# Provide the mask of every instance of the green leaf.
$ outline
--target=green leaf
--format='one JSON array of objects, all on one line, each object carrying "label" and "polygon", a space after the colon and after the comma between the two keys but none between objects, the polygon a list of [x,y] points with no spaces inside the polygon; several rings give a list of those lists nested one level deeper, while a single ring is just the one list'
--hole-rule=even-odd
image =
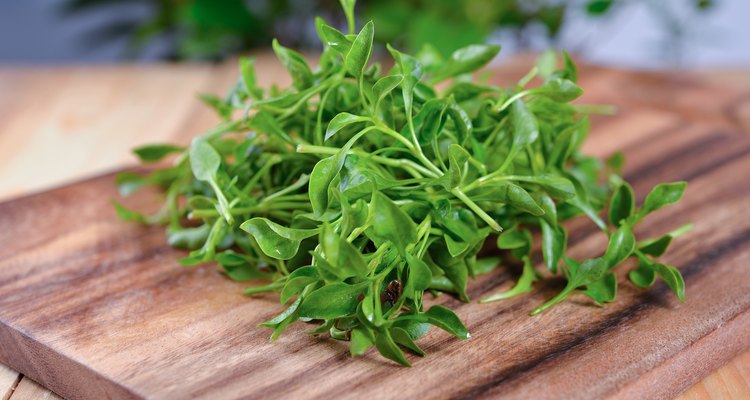
[{"label": "green leaf", "polygon": [[142,162],[147,163],[156,162],[171,154],[185,150],[181,147],[169,144],[155,144],[153,145],[148,145],[135,148],[133,152]]},{"label": "green leaf", "polygon": [[532,176],[514,177],[519,181],[530,182],[539,185],[551,196],[556,199],[567,200],[575,197],[576,193],[573,183],[568,179],[558,175],[554,175],[542,174],[543,175]]},{"label": "green leaf", "polygon": [[510,166],[515,159],[519,152],[539,138],[539,130],[536,118],[528,109],[524,102],[519,99],[515,99],[511,104],[510,115],[513,131],[513,136],[510,149],[503,163],[497,171],[503,171]]},{"label": "green leaf", "polygon": [[406,253],[406,259],[409,267],[407,281],[404,292],[408,296],[412,298],[416,298],[418,297],[413,291],[424,291],[429,287],[432,277],[432,273],[428,265],[423,261],[410,253]]},{"label": "green leaf", "polygon": [[412,116],[413,97],[414,89],[417,83],[422,78],[422,65],[416,58],[406,55],[387,45],[388,50],[392,55],[397,64],[404,79],[402,83],[402,90],[405,112],[407,116]]},{"label": "green leaf", "polygon": [[259,110],[250,121],[250,126],[258,130],[271,136],[276,137],[288,143],[294,143],[294,141],[281,127],[275,117],[265,110]]},{"label": "green leaf", "polygon": [[515,208],[533,215],[538,216],[543,215],[544,211],[536,202],[529,193],[520,186],[507,182],[491,182],[478,190],[474,190],[468,194],[475,201],[488,201],[507,204]]},{"label": "green leaf", "polygon": [[569,282],[569,286],[576,288],[583,286],[589,285],[602,279],[608,270],[608,262],[602,258],[595,258],[593,259],[588,259],[581,263],[581,264],[573,274],[572,278]]},{"label": "green leaf", "polygon": [[280,297],[280,303],[285,304],[293,297],[299,294],[304,288],[313,283],[314,283],[320,279],[316,277],[301,276],[297,277],[288,279],[281,292]]},{"label": "green leaf", "polygon": [[524,265],[522,273],[518,281],[514,287],[507,291],[495,294],[482,299],[479,303],[486,303],[511,298],[521,294],[531,292],[533,289],[533,283],[538,279],[537,274],[532,265],[529,257],[525,256],[523,258]]},{"label": "green leaf", "polygon": [[612,225],[619,226],[622,221],[628,219],[633,214],[635,207],[635,198],[632,187],[628,183],[624,183],[619,186],[615,190],[610,201],[609,210],[609,220]]},{"label": "green leaf", "polygon": [[354,136],[335,154],[329,157],[322,159],[314,166],[310,175],[308,190],[311,205],[313,212],[318,216],[320,216],[326,211],[329,201],[328,191],[331,184],[342,168],[344,164],[346,155],[356,141],[367,132],[364,130]]},{"label": "green leaf", "polygon": [[530,252],[531,244],[531,235],[528,230],[511,229],[503,232],[498,236],[497,243],[498,248],[508,250],[522,248],[527,248]]},{"label": "green leaf", "polygon": [[370,118],[362,116],[355,115],[345,112],[343,112],[338,114],[330,121],[327,129],[325,134],[324,141],[327,141],[338,132],[342,129],[352,124],[360,122],[365,122],[370,121]]},{"label": "green leaf", "polygon": [[413,340],[415,340],[425,335],[429,330],[431,326],[430,324],[419,320],[418,318],[416,319],[411,318],[411,315],[408,314],[404,315],[410,319],[397,319],[393,322],[392,327],[397,327],[406,331]]},{"label": "green leaf", "polygon": [[299,308],[299,316],[305,318],[328,320],[354,314],[358,303],[357,298],[368,290],[368,282],[352,285],[339,282],[335,282],[324,286],[314,291],[305,297]]},{"label": "green leaf", "polygon": [[[468,271],[468,267],[465,260],[461,258],[455,258],[449,262],[441,262],[440,266],[449,282],[452,284],[454,293],[458,294],[460,300],[464,302],[469,302],[469,297],[467,291],[467,284],[469,272]],[[433,280],[431,283],[431,287],[434,282],[436,276],[433,276]]]},{"label": "green leaf", "polygon": [[374,33],[374,25],[372,21],[369,21],[362,29],[354,40],[348,53],[346,54],[344,62],[347,71],[355,77],[360,78],[363,73],[372,52]]},{"label": "green leaf", "polygon": [[470,334],[468,330],[454,312],[444,306],[436,305],[431,307],[424,314],[427,322],[450,333],[460,339],[470,339]]},{"label": "green leaf", "polygon": [[128,196],[138,191],[145,186],[149,184],[148,179],[138,174],[130,172],[123,172],[116,175],[115,181],[119,192],[121,196]]},{"label": "green leaf", "polygon": [[231,117],[232,108],[231,104],[227,103],[225,100],[213,95],[207,94],[199,94],[198,97],[203,103],[209,106],[215,110],[222,120],[227,120]]},{"label": "green leaf", "polygon": [[290,259],[296,255],[302,240],[317,235],[319,231],[318,229],[300,229],[288,228],[271,221],[265,218],[256,217],[246,221],[241,224],[240,228],[254,237],[263,253],[272,258],[282,260],[286,260]]},{"label": "green leaf", "polygon": [[350,339],[350,352],[352,356],[360,356],[364,354],[370,347],[374,346],[374,337],[373,333],[366,328],[362,327],[356,327],[351,330]]},{"label": "green leaf", "polygon": [[446,187],[446,190],[456,187],[461,184],[463,177],[464,166],[471,157],[467,150],[458,144],[451,144],[448,149],[449,167],[448,173],[445,175],[448,179]]},{"label": "green leaf", "polygon": [[670,288],[677,296],[681,302],[685,302],[685,282],[679,270],[671,266],[660,263],[653,263],[650,267],[665,281]]},{"label": "green leaf", "polygon": [[340,169],[338,162],[338,158],[334,155],[323,159],[317,162],[310,175],[309,188],[309,198],[313,211],[318,215],[322,215],[327,208],[329,199],[328,192],[331,183]]},{"label": "green leaf", "polygon": [[191,250],[199,248],[207,239],[211,228],[209,224],[204,224],[197,227],[190,227],[186,228],[182,227],[171,227],[167,229],[167,243],[172,247],[182,249],[187,249]]},{"label": "green leaf", "polygon": [[607,167],[611,169],[615,173],[622,176],[622,170],[624,166],[625,162],[625,157],[623,153],[618,151],[614,153],[609,157],[605,161]]},{"label": "green leaf", "polygon": [[567,52],[563,50],[563,55],[564,67],[560,74],[561,78],[567,79],[573,82],[577,82],[578,78],[578,73],[577,68],[575,64]]},{"label": "green leaf", "polygon": [[536,66],[540,76],[545,79],[551,76],[555,70],[557,62],[557,55],[556,51],[552,49],[547,49],[549,50],[544,51],[541,56],[537,59]]},{"label": "green leaf", "polygon": [[532,114],[521,100],[516,100],[512,103],[511,110],[511,117],[513,129],[513,135],[512,148],[517,150],[536,141],[539,135],[539,132],[536,117]]},{"label": "green leaf", "polygon": [[149,222],[147,222],[147,217],[140,213],[129,209],[120,203],[116,201],[112,201],[112,203],[115,208],[118,218],[124,221],[128,221],[141,223],[145,224]]},{"label": "green leaf", "polygon": [[587,259],[582,264],[566,257],[565,259],[568,266],[568,283],[562,291],[539,307],[533,310],[530,315],[536,315],[553,306],[565,300],[578,289],[584,287],[593,287],[592,291],[584,294],[596,297],[595,299],[605,299],[610,297],[607,292],[602,290],[610,286],[604,285],[599,281],[611,278],[606,278],[608,267],[607,261],[603,258]]},{"label": "green leaf", "polygon": [[412,339],[408,333],[403,329],[398,327],[394,327],[390,329],[391,338],[393,338],[394,342],[400,345],[414,353],[420,356],[425,356],[426,354]]},{"label": "green leaf", "polygon": [[387,196],[379,192],[375,192],[371,205],[373,220],[373,224],[366,232],[369,237],[376,243],[383,243],[389,241],[393,243],[400,253],[405,253],[406,247],[417,240],[416,225],[408,214],[407,214]]},{"label": "green leaf", "polygon": [[671,204],[677,203],[682,197],[687,186],[687,182],[675,182],[671,183],[660,184],[654,187],[648,195],[638,215],[642,217],[652,212]]},{"label": "green leaf", "polygon": [[533,93],[543,95],[555,101],[562,102],[569,102],[579,97],[583,94],[583,90],[572,81],[565,79],[555,78],[547,81],[541,86],[532,90]]},{"label": "green leaf", "polygon": [[471,136],[472,138],[473,124],[470,117],[462,107],[458,105],[453,97],[449,97],[447,103],[447,113],[453,121],[457,134],[457,144],[453,144],[456,146],[462,147]]},{"label": "green leaf", "polygon": [[622,224],[610,237],[609,243],[604,257],[607,261],[610,269],[627,259],[633,252],[635,248],[635,237],[630,226],[626,224]]},{"label": "green leaf", "polygon": [[190,149],[190,160],[192,171],[196,179],[206,182],[214,180],[217,173],[220,167],[221,161],[221,157],[211,145],[204,140],[198,138],[194,140]]},{"label": "green leaf", "polygon": [[659,275],[677,296],[681,302],[685,302],[685,282],[679,270],[671,266],[654,261],[641,254],[637,253],[639,260],[639,269],[642,267],[652,270],[655,274]]},{"label": "green leaf", "polygon": [[639,266],[629,272],[628,276],[631,281],[638,287],[644,289],[651,287],[655,283],[656,279],[656,275],[653,269],[646,266],[641,262],[639,260]]},{"label": "green leaf", "polygon": [[313,83],[313,75],[311,70],[303,56],[300,54],[279,44],[278,40],[274,39],[272,43],[272,47],[276,55],[279,60],[289,73],[292,79],[294,87],[300,90],[304,90],[310,87]]},{"label": "green leaf", "polygon": [[385,331],[375,333],[375,345],[381,355],[402,365],[407,367],[411,366],[403,353],[393,340],[388,330],[383,330]]},{"label": "green leaf", "polygon": [[535,200],[540,207],[545,213],[540,217],[551,226],[558,226],[558,216],[557,205],[551,197],[545,193],[541,192],[536,192],[533,196]]},{"label": "green leaf", "polygon": [[565,252],[567,244],[567,235],[564,229],[559,226],[553,226],[541,219],[540,223],[542,232],[542,252],[545,263],[548,269],[554,273],[556,273],[559,262]]},{"label": "green leaf", "polygon": [[655,257],[659,257],[665,253],[668,247],[674,239],[688,232],[692,229],[693,224],[687,224],[669,233],[657,238],[649,239],[638,242],[637,247],[641,253]]},{"label": "green leaf", "polygon": [[379,79],[373,86],[372,90],[375,102],[374,110],[378,110],[380,104],[384,98],[403,82],[403,75],[389,75]]},{"label": "green leaf", "polygon": [[490,94],[498,91],[498,88],[491,86],[479,85],[472,82],[457,81],[450,86],[446,92],[446,96],[453,96],[456,102],[461,103],[465,101],[477,98],[484,94]]},{"label": "green leaf", "polygon": [[320,234],[320,238],[319,242],[323,251],[325,257],[333,266],[337,268],[337,275],[342,278],[354,276],[364,277],[368,272],[367,265],[363,256],[353,245],[335,233],[333,229],[327,224],[323,224]]},{"label": "green leaf", "polygon": [[221,164],[221,157],[215,149],[206,141],[199,137],[194,139],[189,152],[191,167],[193,174],[197,180],[209,183],[217,198],[217,210],[231,226],[234,222],[233,217],[229,211],[228,201],[216,182],[216,176]]},{"label": "green leaf", "polygon": [[336,29],[331,27],[323,22],[320,26],[321,28],[321,38],[324,44],[330,47],[339,53],[343,55],[347,54],[351,48],[352,44],[352,40],[348,39],[344,34]]},{"label": "green leaf", "polygon": [[265,278],[269,278],[271,274],[264,273],[257,270],[255,266],[249,261],[247,256],[244,256],[231,250],[228,250],[218,254],[217,253],[216,260],[222,267],[225,274],[232,280],[242,282],[254,279]]},{"label": "green leaf", "polygon": [[247,57],[240,57],[240,74],[242,86],[246,93],[253,98],[257,100],[261,99],[263,95],[263,91],[257,85],[257,80],[254,65],[254,59]]},{"label": "green leaf", "polygon": [[453,52],[449,59],[444,63],[440,69],[433,74],[430,82],[437,82],[463,74],[473,72],[482,67],[492,60],[500,52],[500,47],[492,45],[483,45],[475,44],[464,47]]},{"label": "green leaf", "polygon": [[586,289],[581,293],[591,298],[601,305],[605,303],[611,302],[616,298],[617,290],[617,281],[616,276],[612,273],[608,273],[601,279],[586,285]]},{"label": "green leaf", "polygon": [[[415,117],[413,121],[418,139],[420,145],[424,146],[433,143],[437,138],[442,130],[446,120],[445,115],[446,106],[445,102],[438,99],[431,99],[424,104]],[[408,127],[403,128],[408,130]]]}]

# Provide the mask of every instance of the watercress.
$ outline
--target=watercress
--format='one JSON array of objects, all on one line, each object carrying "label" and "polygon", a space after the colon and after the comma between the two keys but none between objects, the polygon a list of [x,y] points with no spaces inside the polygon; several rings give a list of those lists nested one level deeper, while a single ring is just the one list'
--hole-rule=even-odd
[{"label": "watercress", "polygon": [[[500,48],[479,44],[460,49],[446,60],[422,60],[387,46],[394,63],[389,69],[372,59],[374,27],[371,21],[355,32],[354,0],[341,0],[350,29],[345,34],[317,18],[316,26],[323,48],[317,68],[310,67],[304,57],[274,41],[273,50],[292,78],[291,88],[259,88],[252,59],[240,60],[240,78],[225,97],[202,96],[224,121],[219,126],[195,139],[188,148],[162,144],[139,147],[134,153],[146,164],[174,155],[174,163],[143,176],[127,172],[117,179],[123,195],[150,184],[163,188],[167,199],[158,214],[146,216],[117,204],[118,214],[125,219],[166,225],[169,244],[192,251],[179,261],[187,266],[216,261],[231,280],[261,280],[245,293],[279,292],[284,311],[262,324],[273,329],[272,339],[297,321],[317,321],[321,324],[310,332],[349,341],[352,355],[362,355],[370,347],[399,364],[410,365],[403,351],[425,355],[415,341],[433,325],[461,339],[469,339],[469,331],[453,311],[437,304],[425,310],[424,293],[449,292],[468,302],[467,280],[498,266],[500,261],[482,251],[488,241],[523,263],[523,273],[513,289],[484,298],[483,303],[528,293],[541,276],[532,263],[532,230],[541,232],[542,259],[550,273],[562,275],[568,283],[560,293],[531,312],[537,314],[577,293],[602,304],[615,299],[618,283],[613,269],[632,258],[638,266],[628,275],[637,287],[650,287],[659,276],[684,301],[685,286],[678,269],[655,261],[675,238],[689,230],[687,226],[656,238],[637,240],[632,229],[650,213],[680,200],[686,187],[684,181],[655,186],[638,209],[632,187],[619,176],[623,159],[615,157],[606,165],[579,152],[589,126],[585,110],[569,104],[582,93],[574,64],[565,53],[557,70],[557,56],[549,52],[514,88],[505,89],[475,82],[470,75],[491,61]],[[568,236],[562,221],[581,215],[589,217],[610,239],[604,254],[580,261],[566,257]],[[607,208],[607,221],[598,216]],[[536,77],[542,83],[530,87]]]}]

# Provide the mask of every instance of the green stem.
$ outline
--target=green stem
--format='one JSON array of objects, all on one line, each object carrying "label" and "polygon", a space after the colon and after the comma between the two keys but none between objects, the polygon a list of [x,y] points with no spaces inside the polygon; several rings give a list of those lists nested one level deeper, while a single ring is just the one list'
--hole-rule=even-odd
[{"label": "green stem", "polygon": [[381,120],[375,120],[376,125],[385,133],[398,140],[407,147],[416,158],[428,169],[436,176],[441,176],[443,175],[442,171],[429,160],[424,154],[418,142],[411,119],[407,116],[412,137],[412,142],[405,138],[399,133],[385,125]]},{"label": "green stem", "polygon": [[268,285],[252,287],[246,288],[244,292],[246,295],[250,295],[257,294],[265,292],[274,291],[282,288],[285,284],[285,279]]},{"label": "green stem", "polygon": [[317,145],[322,145],[323,141],[322,117],[325,107],[325,103],[327,102],[329,95],[337,85],[333,85],[332,87],[326,90],[321,99],[318,106],[319,107],[317,115],[317,122],[315,130],[315,134],[314,143]]},{"label": "green stem", "polygon": [[381,120],[377,119],[373,119],[373,121],[378,128],[384,133],[398,141],[404,145],[409,151],[413,153],[415,151],[414,146],[408,139],[404,137],[398,132],[385,125]]},{"label": "green stem", "polygon": [[[393,159],[367,153],[358,149],[353,149],[350,152],[364,158],[368,158],[383,165],[404,169],[406,171],[410,173],[417,178],[421,178],[425,175],[431,177],[436,177],[434,173],[426,168],[407,159]],[[340,149],[332,147],[301,144],[297,146],[297,152],[307,154],[319,154],[332,155],[337,154]],[[420,173],[415,173],[416,170]]]},{"label": "green stem", "polygon": [[517,85],[520,89],[524,87],[537,75],[539,71],[538,67],[534,66],[527,74],[518,81]]},{"label": "green stem", "polygon": [[541,306],[531,311],[529,315],[532,316],[536,315],[557,304],[565,300],[572,293],[574,288],[566,288]]},{"label": "green stem", "polygon": [[286,269],[285,261],[283,260],[278,260],[278,264],[277,264],[280,270],[284,276],[288,276],[289,274],[289,272],[287,268]]},{"label": "green stem", "polygon": [[267,161],[253,176],[243,187],[241,190],[244,193],[248,193],[258,182],[263,176],[267,175],[268,171],[276,164],[282,161],[282,157],[274,153]]},{"label": "green stem", "polygon": [[306,185],[309,180],[309,175],[303,173],[295,183],[287,187],[265,197],[261,203],[262,204],[272,199],[280,197],[288,193],[293,192],[305,185]]},{"label": "green stem", "polygon": [[[310,207],[309,202],[276,202],[272,204],[261,206],[232,208],[228,209],[229,212],[238,215],[264,213],[277,210],[300,209],[305,209]],[[221,215],[217,210],[211,209],[203,209],[199,210],[195,210],[190,213],[190,218],[209,218]]]},{"label": "green stem", "polygon": [[210,179],[208,182],[214,191],[218,201],[218,211],[224,218],[228,224],[233,225],[234,221],[233,217],[229,211],[229,207],[228,202],[222,191],[214,179]]},{"label": "green stem", "polygon": [[498,113],[503,111],[512,104],[515,100],[519,99],[528,94],[532,92],[529,90],[524,90],[512,96],[499,106],[495,107],[494,111]]},{"label": "green stem", "polygon": [[502,232],[502,227],[491,217],[483,210],[472,200],[467,196],[459,188],[455,188],[450,191],[472,210],[494,230],[498,232]]}]

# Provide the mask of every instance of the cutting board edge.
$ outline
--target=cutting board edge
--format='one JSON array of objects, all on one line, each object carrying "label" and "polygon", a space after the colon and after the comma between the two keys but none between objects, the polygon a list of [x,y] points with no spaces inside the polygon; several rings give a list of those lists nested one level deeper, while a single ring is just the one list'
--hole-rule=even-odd
[{"label": "cutting board edge", "polygon": [[[4,344],[0,349],[0,363],[4,364],[37,382],[66,399],[92,399],[97,398],[116,399],[141,399],[145,397],[75,360],[34,339],[27,334],[9,324],[5,320],[0,320],[0,343]],[[54,370],[63,370],[65,374],[57,374]],[[45,360],[40,362],[32,360]]]},{"label": "cutting board edge", "polygon": [[[612,394],[613,399],[651,398],[669,399],[677,396],[716,370],[730,362],[733,358],[750,349],[750,309],[746,308],[718,327],[692,343],[676,354],[640,376]],[[664,374],[664,368],[673,372]],[[740,335],[734,334],[740,331]]]}]

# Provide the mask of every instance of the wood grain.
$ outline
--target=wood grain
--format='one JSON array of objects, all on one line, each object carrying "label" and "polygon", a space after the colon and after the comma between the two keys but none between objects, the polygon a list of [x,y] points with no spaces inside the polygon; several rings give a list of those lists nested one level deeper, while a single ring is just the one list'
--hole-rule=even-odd
[{"label": "wood grain", "polygon": [[12,397],[15,400],[62,400],[61,397],[39,385],[39,384],[30,379],[26,378],[21,381],[16,388]]},{"label": "wood grain", "polygon": [[[639,393],[651,370],[672,395],[749,345],[743,336],[733,342],[715,333],[748,326],[744,318],[729,318],[727,310],[716,313],[720,306],[689,301],[687,305],[675,304],[663,287],[650,294],[624,290],[618,303],[602,311],[583,304],[572,304],[534,320],[523,313],[556,288],[545,286],[542,294],[492,306],[462,305],[458,311],[469,321],[475,337],[468,343],[457,343],[434,331],[425,341],[433,354],[406,372],[372,358],[364,362],[348,360],[340,344],[304,337],[296,329],[271,346],[255,324],[267,316],[272,297],[249,300],[239,297],[240,287],[221,278],[212,268],[187,270],[174,267],[174,254],[163,246],[163,234],[113,222],[105,197],[113,193],[108,177],[0,206],[2,228],[45,223],[56,227],[41,238],[18,239],[37,230],[7,232],[0,239],[17,247],[0,253],[0,317],[8,330],[35,334],[2,336],[1,360],[29,359],[53,352],[62,358],[27,363],[20,369],[69,397],[80,379],[91,379],[91,367],[99,372],[96,390],[83,394],[137,395],[145,392],[120,391],[113,381],[151,390],[146,394],[157,397],[188,394],[206,397],[236,394],[290,393],[351,395],[375,390],[355,383],[358,376],[380,375],[387,394],[409,394],[400,382],[415,382],[428,371],[426,381],[441,382],[468,359],[476,360],[477,370],[469,371],[454,394],[467,396],[503,394],[525,396],[531,386],[545,387],[544,382],[566,383],[571,379],[561,368],[585,360],[597,360],[600,352],[635,358],[647,350],[650,358],[625,367],[615,362],[608,371],[586,370],[586,377],[605,376],[603,386],[591,388],[588,394]],[[597,122],[589,149],[602,154],[624,147],[629,156],[628,174],[642,194],[657,180],[687,178],[691,180],[690,203],[661,215],[644,229],[670,228],[693,215],[717,214],[677,246],[669,261],[694,271],[687,279],[690,300],[717,297],[700,291],[704,280],[719,274],[714,263],[735,266],[729,275],[747,273],[747,246],[730,238],[747,233],[737,220],[747,219],[747,190],[724,175],[748,170],[746,136],[735,110],[746,107],[743,93],[692,83],[685,89],[680,79],[597,70],[586,83],[589,101],[617,102],[622,112],[619,117]],[[305,374],[309,382],[285,387],[277,372],[286,370],[276,359],[300,360],[296,370],[313,365]],[[476,282],[472,287],[473,296],[511,284],[512,271],[504,271]],[[576,243],[572,251],[584,253],[602,244],[585,225],[574,223]],[[153,377],[147,372],[157,370],[192,371],[190,382],[179,388],[169,388],[169,377]],[[728,310],[747,310],[747,275],[736,275],[739,293]],[[178,350],[188,344],[199,354],[183,359],[153,360],[167,349]],[[693,328],[688,338],[682,333],[666,346],[657,339],[675,329],[669,323]],[[351,377],[347,383],[322,381],[323,373],[344,371]],[[721,193],[720,188],[733,194],[720,198],[727,210],[717,212],[707,200]],[[714,230],[723,231],[708,244],[720,245],[720,253],[705,253],[707,245],[697,238],[714,235]],[[83,201],[90,205],[78,219],[66,214],[70,205]],[[139,343],[138,336],[155,333],[168,336],[149,343]],[[695,108],[696,98],[712,98],[710,109]],[[705,349],[712,350],[708,362],[690,364],[691,357],[705,357]],[[168,302],[172,295],[190,297],[182,304]],[[685,380],[675,383],[664,379],[664,372]],[[59,291],[31,296],[32,288]],[[73,284],[85,293],[60,292]],[[133,201],[146,207],[152,199],[138,198]],[[540,337],[526,340],[521,336],[532,331]],[[669,102],[665,92],[685,101]],[[635,348],[622,350],[624,343],[636,343]],[[692,346],[704,349],[704,353],[689,351]],[[570,320],[586,322],[571,328]],[[692,321],[700,312],[712,314]],[[655,331],[654,320],[665,322]],[[670,368],[658,375],[659,365]],[[19,343],[7,351],[6,343]]]},{"label": "wood grain", "polygon": [[741,399],[750,397],[750,352],[745,352],[731,363],[705,378],[705,379],[682,395],[683,400],[716,399]]},{"label": "wood grain", "polygon": [[8,368],[0,364],[0,399],[4,400],[8,400],[11,396],[13,392],[21,377],[19,373]]}]

